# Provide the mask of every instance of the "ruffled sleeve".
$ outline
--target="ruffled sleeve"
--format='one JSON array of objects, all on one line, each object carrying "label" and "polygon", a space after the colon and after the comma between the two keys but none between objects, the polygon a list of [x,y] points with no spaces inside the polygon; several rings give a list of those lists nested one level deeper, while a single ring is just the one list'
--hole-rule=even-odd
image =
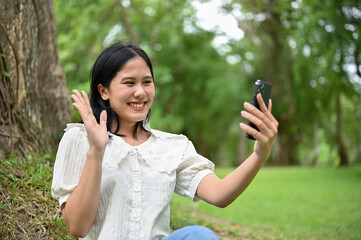
[{"label": "ruffled sleeve", "polygon": [[211,161],[197,153],[191,141],[188,140],[188,144],[186,149],[182,163],[178,166],[177,171],[177,178],[176,183],[175,192],[180,195],[188,198],[192,200],[192,201],[196,201],[201,200],[195,195],[199,184],[204,177],[214,171],[214,165]]},{"label": "ruffled sleeve", "polygon": [[68,124],[64,134],[59,144],[54,167],[52,187],[51,189],[53,197],[59,201],[59,206],[66,202],[70,195],[73,191],[77,185],[80,179],[81,174],[85,164],[86,160],[87,153],[89,149],[89,145],[85,129],[83,124]]}]

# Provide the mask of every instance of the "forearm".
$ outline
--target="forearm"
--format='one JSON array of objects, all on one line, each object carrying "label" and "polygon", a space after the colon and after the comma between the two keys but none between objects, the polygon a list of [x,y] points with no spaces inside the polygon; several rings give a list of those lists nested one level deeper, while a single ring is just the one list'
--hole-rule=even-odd
[{"label": "forearm", "polygon": [[63,217],[72,235],[79,237],[83,237],[87,235],[96,217],[98,209],[100,191],[102,168],[102,162],[103,152],[90,149],[87,154],[87,158],[79,183],[69,198],[62,210]]},{"label": "forearm", "polygon": [[260,169],[263,165],[267,158],[268,157],[261,157],[254,153],[248,157],[240,166],[221,180],[217,176],[213,175],[206,176],[204,180],[200,184],[197,191],[197,196],[206,201],[216,206],[221,207],[226,207],[236,199],[249,185],[257,174]]},{"label": "forearm", "polygon": [[253,180],[266,160],[265,156],[264,158],[260,157],[253,153],[250,157],[245,160],[242,164],[231,173],[225,177],[225,178],[218,182],[216,189],[218,193],[217,195],[221,197],[219,200],[223,206],[226,206],[233,202],[249,185]]},{"label": "forearm", "polygon": [[248,186],[252,181],[264,163],[267,159],[271,152],[273,142],[277,134],[279,122],[273,117],[271,112],[272,106],[272,101],[270,100],[268,109],[263,101],[262,96],[258,93],[257,98],[260,108],[258,109],[249,103],[245,103],[244,106],[250,112],[242,111],[242,116],[246,118],[248,121],[252,122],[258,127],[259,131],[244,123],[240,123],[240,127],[249,134],[255,137],[256,141],[254,147],[254,151],[250,157],[235,170],[223,179],[221,180],[214,174],[210,174],[205,177],[204,178],[199,185],[196,193],[198,197],[214,205],[221,207],[225,207],[234,201]]}]

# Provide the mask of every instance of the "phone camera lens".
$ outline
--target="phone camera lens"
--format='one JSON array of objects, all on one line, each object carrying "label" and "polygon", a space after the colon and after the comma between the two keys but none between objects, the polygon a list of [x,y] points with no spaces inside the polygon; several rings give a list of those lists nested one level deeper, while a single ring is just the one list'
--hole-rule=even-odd
[{"label": "phone camera lens", "polygon": [[264,84],[261,83],[259,86],[259,91],[257,92],[263,92],[264,88]]}]

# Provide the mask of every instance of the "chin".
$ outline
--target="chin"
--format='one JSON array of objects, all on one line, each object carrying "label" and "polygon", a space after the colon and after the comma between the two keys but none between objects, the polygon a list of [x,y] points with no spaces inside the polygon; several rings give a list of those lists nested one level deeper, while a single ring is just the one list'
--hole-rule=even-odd
[{"label": "chin", "polygon": [[142,121],[146,119],[146,116],[141,116],[143,117],[139,117],[133,118],[134,123],[135,122],[139,122]]}]

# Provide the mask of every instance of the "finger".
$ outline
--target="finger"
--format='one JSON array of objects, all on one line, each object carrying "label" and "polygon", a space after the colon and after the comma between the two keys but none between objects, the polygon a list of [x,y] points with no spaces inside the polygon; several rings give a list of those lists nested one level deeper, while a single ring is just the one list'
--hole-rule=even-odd
[{"label": "finger", "polygon": [[262,93],[258,93],[256,97],[257,97],[257,101],[259,106],[260,106],[260,109],[263,113],[266,109],[267,111],[267,106],[266,106],[261,94]]},{"label": "finger", "polygon": [[273,103],[271,99],[270,98],[268,108],[269,112],[267,114],[269,119],[271,119],[271,120],[276,127],[277,128],[279,124],[275,117],[273,116],[272,111]]},{"label": "finger", "polygon": [[94,118],[92,110],[89,104],[89,101],[87,95],[85,91],[82,91],[82,95],[77,89],[74,89],[73,92],[74,94],[71,95],[74,101],[73,105],[78,111],[84,123],[85,124],[89,126],[94,125],[96,122],[95,118]]},{"label": "finger", "polygon": [[[257,111],[258,109],[252,105],[251,106],[247,105],[247,107],[245,104],[246,109],[249,110],[253,114],[260,118],[266,122],[268,122],[266,118],[268,118],[268,119],[272,125],[274,125],[278,126],[278,122],[277,121],[274,117],[271,112],[272,106],[272,100],[269,100],[268,106],[267,108],[260,93],[257,96],[257,100],[259,104],[261,110],[259,111]],[[270,127],[273,127],[269,124],[266,124]],[[265,115],[262,115],[263,114]]]},{"label": "finger", "polygon": [[92,114],[92,110],[91,107],[87,93],[83,90],[82,89],[82,93],[84,101],[88,109],[88,112],[89,110]]},{"label": "finger", "polygon": [[84,106],[84,105],[77,95],[73,94],[71,96],[74,101],[74,103],[72,104],[79,112],[80,113],[87,114],[88,111],[87,110]]},{"label": "finger", "polygon": [[73,90],[74,95],[73,93],[72,97],[76,103],[78,103],[80,107],[83,107],[85,111],[89,114],[91,114],[93,113],[91,108],[90,105],[88,97],[85,91],[82,90],[82,95],[77,89]]},{"label": "finger", "polygon": [[273,100],[269,99],[268,109],[271,113],[272,111],[272,101]]},{"label": "finger", "polygon": [[72,90],[74,94],[75,95],[79,98],[83,98],[82,97],[80,93],[77,89],[74,89]]},{"label": "finger", "polygon": [[268,111],[265,113],[267,116],[276,127],[278,127],[278,122],[274,116],[273,117],[272,111],[273,103],[271,99],[269,100]]},{"label": "finger", "polygon": [[76,89],[74,89],[73,92],[74,97],[71,97],[75,100],[74,101],[80,104],[84,104],[84,100],[82,96],[78,90]]},{"label": "finger", "polygon": [[72,105],[77,109],[80,115],[84,122],[86,122],[87,121],[89,116],[91,116],[91,113],[90,115],[86,109],[85,109],[83,105],[77,102],[74,102]]},{"label": "finger", "polygon": [[273,132],[271,127],[268,126],[264,121],[249,113],[245,111],[242,111],[241,114],[242,116],[257,126],[257,127],[261,132],[263,134],[269,137],[271,137],[273,136],[272,132]]},{"label": "finger", "polygon": [[71,97],[74,101],[75,102],[79,101],[78,100],[78,97],[74,94],[72,94]]},{"label": "finger", "polygon": [[240,123],[240,125],[241,129],[242,129],[250,135],[254,137],[255,139],[259,141],[266,142],[267,140],[266,136],[265,136],[260,132],[246,124],[242,123]]},{"label": "finger", "polygon": [[101,127],[106,129],[107,115],[107,114],[106,110],[103,110],[100,115],[100,125]]},{"label": "finger", "polygon": [[266,106],[265,102],[264,102],[261,94],[259,93],[257,96],[257,100],[261,110],[271,121],[274,119],[273,115],[271,113],[271,108],[269,107],[272,107],[272,103],[271,98],[268,102],[268,106]]},{"label": "finger", "polygon": [[[271,113],[266,109],[266,112],[261,111],[254,106],[249,103],[245,102],[244,107],[253,115],[259,119],[263,122],[270,128],[274,128],[272,120],[270,118]],[[252,121],[250,122],[252,122],[256,124],[256,122]]]}]

